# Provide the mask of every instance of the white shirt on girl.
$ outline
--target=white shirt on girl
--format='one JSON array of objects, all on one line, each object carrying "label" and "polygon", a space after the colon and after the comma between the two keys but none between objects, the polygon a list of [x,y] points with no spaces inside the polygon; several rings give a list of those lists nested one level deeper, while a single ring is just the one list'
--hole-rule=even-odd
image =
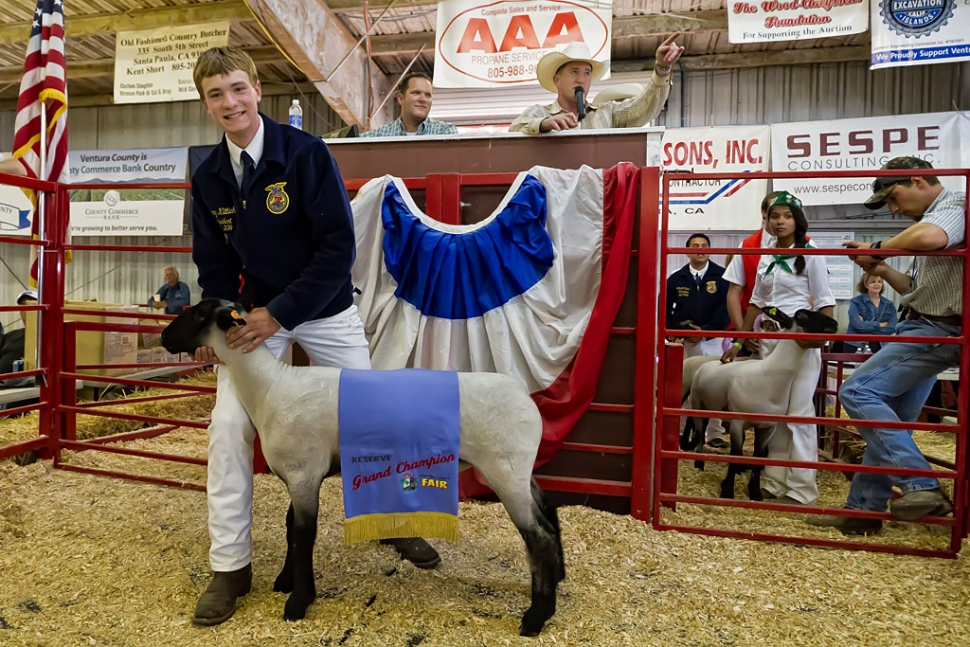
[{"label": "white shirt on girl", "polygon": [[[792,317],[798,309],[819,310],[828,306],[836,306],[836,301],[829,285],[827,266],[823,256],[802,256],[805,260],[805,268],[800,276],[795,269],[796,257],[789,257],[779,261],[768,255],[764,255],[758,268],[758,278],[751,297],[751,304],[763,310],[773,306]],[[791,268],[790,272],[783,268],[784,264]]]}]

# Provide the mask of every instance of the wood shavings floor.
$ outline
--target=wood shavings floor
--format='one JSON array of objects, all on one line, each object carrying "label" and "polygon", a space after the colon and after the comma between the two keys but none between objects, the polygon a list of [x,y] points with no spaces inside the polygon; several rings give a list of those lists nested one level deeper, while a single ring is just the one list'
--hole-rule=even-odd
[{"label": "wood shavings floor", "polygon": [[[256,477],[254,523],[254,587],[231,620],[217,628],[196,628],[189,621],[196,598],[209,580],[204,494],[51,469],[48,462],[21,467],[6,462],[0,465],[0,646],[207,646],[240,645],[345,646],[658,645],[838,645],[963,646],[970,634],[970,552],[953,561],[786,546],[655,531],[631,518],[572,506],[561,510],[568,579],[561,585],[558,612],[538,639],[517,637],[518,618],[528,605],[528,570],[522,542],[499,504],[462,503],[462,543],[435,542],[444,559],[439,569],[426,573],[398,560],[392,549],[372,544],[342,546],[340,483],[331,479],[324,486],[315,560],[318,596],[304,621],[289,624],[281,619],[284,596],[270,590],[283,556],[286,495],[281,483],[271,475]],[[176,470],[195,469],[192,479],[201,477],[201,468],[173,464]]]}]

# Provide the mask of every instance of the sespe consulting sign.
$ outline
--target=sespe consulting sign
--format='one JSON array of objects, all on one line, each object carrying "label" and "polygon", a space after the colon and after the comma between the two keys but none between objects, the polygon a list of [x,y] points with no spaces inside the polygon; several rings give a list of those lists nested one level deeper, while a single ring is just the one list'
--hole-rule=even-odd
[{"label": "sespe consulting sign", "polygon": [[543,55],[576,41],[586,43],[593,59],[608,63],[610,59],[611,45],[612,0],[452,0],[438,2],[434,86],[450,88],[474,87],[479,88],[537,83],[536,65]]}]

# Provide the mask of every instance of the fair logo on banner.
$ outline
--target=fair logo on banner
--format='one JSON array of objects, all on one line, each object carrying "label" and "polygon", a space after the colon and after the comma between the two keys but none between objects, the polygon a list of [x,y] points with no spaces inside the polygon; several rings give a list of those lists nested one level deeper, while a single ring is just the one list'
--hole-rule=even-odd
[{"label": "fair logo on banner", "polygon": [[445,0],[437,4],[436,55],[434,86],[443,88],[486,87],[536,83],[536,66],[543,55],[561,48],[572,42],[585,42],[594,60],[609,63],[611,47],[612,0],[501,0],[489,2],[482,0]]},{"label": "fair logo on banner", "polygon": [[162,149],[87,151],[73,151],[69,153],[72,184],[118,184],[118,189],[80,189],[71,192],[71,236],[180,236],[183,232],[183,217],[185,206],[185,191],[181,189],[124,189],[124,184],[185,182],[188,148],[181,147]]},{"label": "fair logo on banner", "polygon": [[970,0],[871,0],[871,29],[872,33],[871,69],[887,67],[970,61]]},{"label": "fair logo on banner", "polygon": [[[664,132],[662,146],[664,173],[691,172],[703,173],[764,171],[768,169],[768,158],[770,128],[766,126],[745,127],[683,128],[669,129]],[[766,192],[767,180],[732,179],[728,180],[688,180],[671,182],[669,194],[669,229],[677,231],[725,230],[740,230],[757,229],[760,225],[760,203]]]},{"label": "fair logo on banner", "polygon": [[[877,170],[892,158],[900,156],[916,156],[930,162],[935,168],[959,168],[961,164],[961,125],[965,118],[959,113],[933,113],[927,114],[776,124],[771,125],[772,171],[826,171]],[[871,178],[843,177],[793,180],[775,179],[773,185],[776,190],[787,190],[800,198],[806,206],[860,204],[871,195]],[[952,188],[960,188],[961,178],[940,178],[943,183]]]},{"label": "fair logo on banner", "polygon": [[864,32],[868,29],[869,13],[869,0],[763,0],[736,1],[728,0],[728,34],[730,43],[744,43],[784,41],[840,36]]}]

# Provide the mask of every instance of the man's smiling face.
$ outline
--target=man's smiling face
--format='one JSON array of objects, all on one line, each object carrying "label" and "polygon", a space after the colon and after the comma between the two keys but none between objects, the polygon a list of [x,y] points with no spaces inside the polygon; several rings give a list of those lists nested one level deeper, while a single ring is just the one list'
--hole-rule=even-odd
[{"label": "man's smiling face", "polygon": [[260,119],[257,106],[261,98],[261,88],[258,81],[254,87],[247,73],[241,70],[234,70],[225,75],[204,78],[201,82],[203,93],[203,104],[216,124],[227,133],[228,137],[238,146],[245,148],[259,129]]}]

